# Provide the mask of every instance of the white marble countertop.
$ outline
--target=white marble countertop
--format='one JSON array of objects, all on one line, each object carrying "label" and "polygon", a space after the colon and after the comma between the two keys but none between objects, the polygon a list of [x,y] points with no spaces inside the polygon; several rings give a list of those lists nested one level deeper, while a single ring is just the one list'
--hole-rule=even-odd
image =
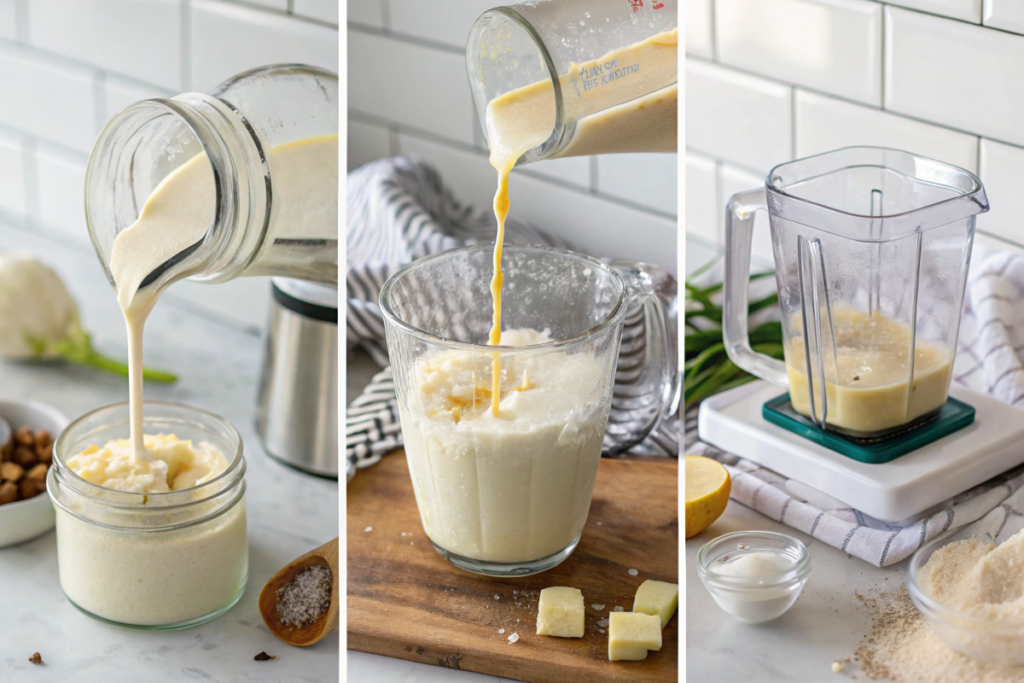
[{"label": "white marble countertop", "polygon": [[[871,626],[871,616],[855,595],[873,596],[882,591],[897,590],[905,579],[907,561],[881,569],[768,518],[734,501],[730,501],[726,511],[710,528],[686,541],[686,679],[695,683],[725,683],[755,681],[767,683],[838,683],[856,676],[859,681],[868,680],[860,667],[853,661],[838,675],[830,671],[833,660],[852,659],[856,647]],[[759,625],[749,625],[735,619],[720,609],[703,586],[696,572],[696,555],[705,543],[726,533],[751,530],[775,531],[792,535],[808,545],[812,562],[811,576],[796,604],[779,619]]]},{"label": "white marble countertop", "polygon": [[[299,473],[267,457],[254,430],[255,401],[263,342],[250,327],[234,322],[226,323],[183,297],[175,297],[173,286],[151,315],[145,334],[146,365],[177,372],[180,381],[169,386],[147,384],[146,398],[189,403],[222,415],[241,432],[245,446],[250,559],[249,578],[243,598],[229,612],[209,624],[177,632],[150,632],[109,626],[83,615],[68,602],[59,587],[54,531],[19,546],[0,549],[0,586],[4,597],[0,613],[0,679],[5,683],[32,682],[118,683],[129,680],[157,683],[192,680],[225,683],[337,682],[339,675],[339,641],[336,633],[311,648],[292,648],[268,632],[257,609],[258,593],[267,579],[287,562],[338,535],[338,483]],[[99,349],[115,357],[126,358],[125,326],[114,296],[91,249],[39,236],[25,230],[0,227],[0,250],[29,249],[55,267],[78,302],[83,323]],[[128,399],[126,379],[64,363],[0,363],[0,395],[38,399],[59,409],[72,419],[91,409]],[[263,650],[278,659],[257,663],[253,657]],[[27,658],[40,651],[45,665],[32,665]]]}]

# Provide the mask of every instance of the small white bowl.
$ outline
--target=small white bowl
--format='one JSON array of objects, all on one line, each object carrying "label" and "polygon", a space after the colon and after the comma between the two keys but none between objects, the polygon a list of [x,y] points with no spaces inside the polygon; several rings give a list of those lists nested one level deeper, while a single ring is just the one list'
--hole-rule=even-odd
[{"label": "small white bowl", "polygon": [[[0,548],[6,547],[28,541],[45,533],[54,527],[55,521],[54,509],[49,497],[45,492],[26,500],[0,505]],[[15,432],[26,424],[34,431],[42,429],[48,430],[55,440],[59,434],[69,423],[68,418],[58,410],[46,404],[31,400],[21,401],[0,399],[0,416],[6,420]]]}]

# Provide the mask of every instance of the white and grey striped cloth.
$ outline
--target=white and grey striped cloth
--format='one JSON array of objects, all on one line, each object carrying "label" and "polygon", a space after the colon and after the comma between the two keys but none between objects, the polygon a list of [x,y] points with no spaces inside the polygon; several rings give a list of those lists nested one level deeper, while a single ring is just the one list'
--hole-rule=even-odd
[{"label": "white and grey striped cloth", "polygon": [[[402,444],[394,384],[388,361],[384,327],[376,299],[386,279],[416,258],[446,249],[494,240],[494,215],[487,209],[477,210],[456,200],[433,167],[421,161],[400,157],[375,161],[351,172],[347,180],[347,307],[346,326],[347,344],[364,348],[384,370],[373,378],[361,395],[348,406],[346,420],[346,455],[352,467],[368,467]],[[649,437],[629,453],[678,457],[682,421],[674,416],[664,420]],[[512,243],[568,247],[565,242],[532,226],[509,220],[506,225],[506,241]]]},{"label": "white and grey striped cloth", "polygon": [[[902,528],[869,517],[829,495],[698,441],[696,408],[686,415],[685,440],[687,453],[713,457],[727,466],[733,481],[731,499],[877,566],[888,566],[911,556],[921,545],[944,532],[977,522],[978,530],[998,535],[1009,522],[1024,515],[1024,467],[1019,467],[946,501],[939,512]],[[976,391],[987,393],[1006,403],[1024,408],[1024,305],[1024,254],[976,250],[965,293],[964,310],[953,380]]]}]

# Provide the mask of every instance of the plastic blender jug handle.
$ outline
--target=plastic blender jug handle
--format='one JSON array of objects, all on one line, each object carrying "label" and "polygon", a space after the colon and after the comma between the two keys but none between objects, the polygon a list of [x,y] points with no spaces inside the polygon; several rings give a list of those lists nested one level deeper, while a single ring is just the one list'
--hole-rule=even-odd
[{"label": "plastic blender jug handle", "polygon": [[789,387],[785,363],[752,349],[749,338],[748,314],[749,298],[749,275],[752,238],[755,212],[768,210],[764,188],[735,194],[731,197],[726,210],[725,272],[724,289],[723,338],[726,352],[731,361],[744,371],[782,387]]},{"label": "plastic blender jug handle", "polygon": [[611,413],[606,429],[603,453],[618,454],[640,443],[655,429],[662,418],[678,409],[681,389],[678,367],[678,340],[674,318],[677,294],[674,277],[657,267],[641,263],[612,262],[625,281],[629,299],[615,375]]}]

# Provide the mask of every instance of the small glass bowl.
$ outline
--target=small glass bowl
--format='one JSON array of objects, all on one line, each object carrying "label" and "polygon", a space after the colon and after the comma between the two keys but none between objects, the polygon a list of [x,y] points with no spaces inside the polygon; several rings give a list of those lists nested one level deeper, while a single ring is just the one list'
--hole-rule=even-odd
[{"label": "small glass bowl", "polygon": [[[797,539],[784,534],[762,531],[729,533],[710,541],[702,547],[697,556],[697,572],[703,584],[718,605],[732,616],[747,623],[760,623],[776,619],[790,609],[800,594],[811,572],[811,559],[807,547]],[[714,567],[728,557],[761,551],[773,552],[793,559],[793,566],[778,575],[752,578],[722,575],[715,571]]]},{"label": "small glass bowl", "polygon": [[908,591],[914,604],[928,620],[936,636],[952,649],[983,664],[994,666],[1014,666],[1024,664],[1024,620],[992,619],[961,613],[942,605],[930,596],[919,582],[921,571],[935,552],[947,544],[979,536],[971,528],[963,528],[936,538],[922,546],[912,557],[908,570]]}]

